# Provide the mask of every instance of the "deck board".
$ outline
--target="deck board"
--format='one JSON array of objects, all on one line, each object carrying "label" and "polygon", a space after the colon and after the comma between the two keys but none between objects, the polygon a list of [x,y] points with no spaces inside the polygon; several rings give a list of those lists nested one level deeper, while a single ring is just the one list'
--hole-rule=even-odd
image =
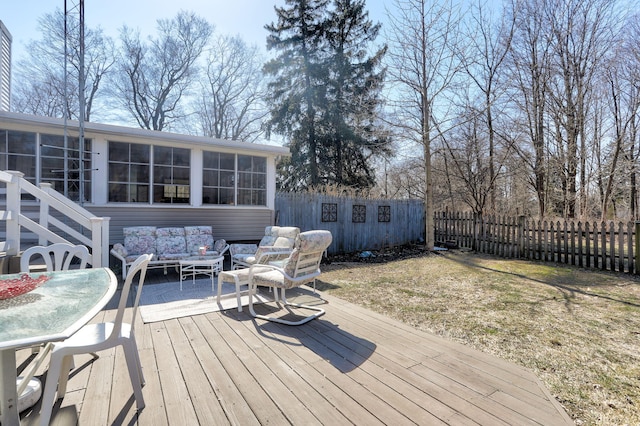
[{"label": "deck board", "polygon": [[[327,314],[298,328],[254,319],[245,312],[229,310],[147,324],[136,319],[136,335],[146,382],[143,389],[146,407],[138,414],[122,350],[103,351],[95,362],[89,356],[77,358],[66,397],[54,407],[54,425],[121,424],[152,426],[175,425],[209,425],[354,424],[363,425],[390,424],[395,426],[416,424],[493,425],[566,425],[574,424],[532,372],[491,355],[417,329],[342,300],[324,294],[321,301],[307,289],[292,292],[299,299],[323,304]],[[23,413],[23,424],[37,424],[39,404],[32,411]],[[112,317],[116,303],[111,303],[94,321]],[[24,349],[16,356],[20,363],[30,355]],[[267,313],[273,308],[259,304],[255,309]],[[154,285],[151,277],[146,285]]]}]

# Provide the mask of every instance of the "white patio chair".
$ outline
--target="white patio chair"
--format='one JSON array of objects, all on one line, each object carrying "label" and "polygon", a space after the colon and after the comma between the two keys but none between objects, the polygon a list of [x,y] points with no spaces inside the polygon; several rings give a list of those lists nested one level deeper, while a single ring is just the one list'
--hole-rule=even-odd
[{"label": "white patio chair", "polygon": [[[22,253],[20,260],[20,272],[28,272],[32,269],[31,262],[34,258],[37,261],[41,259],[44,263],[46,271],[51,271],[68,270],[75,258],[79,263],[76,265],[78,269],[84,269],[89,259],[89,252],[86,246],[82,245],[76,245],[65,243],[56,243],[48,246],[34,246],[29,248]],[[21,376],[22,380],[18,388],[18,395],[21,395],[51,349],[52,345],[48,344],[32,346],[32,353],[38,354],[22,372]],[[39,268],[41,263],[34,267]]]},{"label": "white patio chair", "polygon": [[[282,267],[270,264],[255,264],[250,267],[249,276],[249,309],[252,316],[263,319],[290,325],[301,325],[324,314],[324,310],[318,307],[288,302],[285,296],[285,290],[305,284],[313,283],[315,288],[315,279],[321,272],[319,267],[323,254],[331,243],[332,237],[330,231],[318,230],[300,233],[296,239],[293,250],[288,258],[284,262]],[[253,307],[253,298],[258,286],[274,287],[274,301],[280,306],[279,298],[282,302],[282,306],[290,313],[294,313],[290,307],[294,307],[312,310],[314,314],[305,317],[297,321],[292,321],[276,317],[256,314]],[[278,290],[282,291],[278,297]]]},{"label": "white patio chair", "polygon": [[[44,426],[48,425],[51,415],[57,387],[57,399],[63,398],[66,390],[71,360],[74,354],[92,353],[119,346],[123,348],[138,410],[143,409],[145,405],[142,392],[144,384],[144,379],[134,334],[135,319],[148,264],[152,256],[151,254],[142,254],[130,267],[123,286],[114,322],[91,324],[86,325],[67,340],[53,343],[51,359],[44,390],[40,419],[40,424]],[[137,275],[137,289],[132,310],[131,323],[124,323],[123,319],[132,283]]]},{"label": "white patio chair", "polygon": [[20,260],[20,272],[30,272],[32,259],[42,258],[45,265],[46,271],[51,271],[68,270],[75,258],[80,262],[77,266],[80,269],[84,269],[89,259],[89,252],[86,246],[82,245],[76,245],[65,243],[57,243],[46,246],[34,246],[27,249],[22,253]]}]

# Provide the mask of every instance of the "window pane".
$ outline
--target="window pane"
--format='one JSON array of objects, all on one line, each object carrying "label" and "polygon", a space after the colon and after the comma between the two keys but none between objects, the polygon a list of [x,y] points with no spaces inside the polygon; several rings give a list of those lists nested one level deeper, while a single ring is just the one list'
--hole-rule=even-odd
[{"label": "window pane", "polygon": [[131,182],[144,183],[148,183],[150,178],[149,174],[150,166],[148,165],[140,165],[132,164],[130,168],[130,174],[131,172],[130,180]]},{"label": "window pane", "polygon": [[174,167],[173,170],[173,176],[174,182],[182,181],[183,183],[187,183],[189,182],[190,174],[190,169],[188,168],[184,168]]},{"label": "window pane", "polygon": [[116,142],[109,142],[109,161],[129,162],[129,145],[131,144]]},{"label": "window pane", "polygon": [[250,173],[243,173],[239,172],[238,175],[238,187],[241,188],[251,188],[251,180],[252,174]]},{"label": "window pane", "polygon": [[109,202],[127,202],[127,185],[118,183],[109,183]]},{"label": "window pane", "polygon": [[251,190],[238,190],[238,205],[251,205]]},{"label": "window pane", "polygon": [[154,165],[172,165],[172,148],[168,147],[154,146]]},{"label": "window pane", "polygon": [[256,189],[266,189],[266,175],[264,174],[254,174],[253,177],[253,188]]},{"label": "window pane", "polygon": [[253,191],[253,205],[258,205],[262,206],[266,205],[266,191],[262,190],[256,190],[258,191]]},{"label": "window pane", "polygon": [[231,171],[235,170],[235,155],[233,154],[225,154],[221,153],[220,156],[220,169],[225,170],[231,170]]},{"label": "window pane", "polygon": [[16,154],[27,154],[35,156],[36,138],[36,133],[30,133],[24,132],[8,131],[8,152]]},{"label": "window pane", "polygon": [[234,186],[234,173],[232,172],[220,172],[220,186],[225,187],[229,187],[233,188]]},{"label": "window pane", "polygon": [[20,171],[24,173],[26,178],[30,180],[34,180],[36,175],[35,166],[35,156],[23,156],[9,155],[7,161],[8,159],[8,169]]},{"label": "window pane", "polygon": [[[64,166],[64,158],[46,158],[42,157],[42,164],[41,179],[46,179],[50,178],[59,179],[63,179],[65,167]],[[64,191],[61,192],[64,193]]]},{"label": "window pane", "polygon": [[205,170],[207,169],[203,170],[203,185],[206,186],[218,186],[218,181],[219,183],[218,176],[219,172],[216,170]]},{"label": "window pane", "polygon": [[204,152],[203,153],[203,167],[206,168],[218,169],[219,168],[219,164],[220,154],[216,152],[206,151]]},{"label": "window pane", "polygon": [[[146,145],[138,144],[130,144],[130,161],[138,163],[150,163],[150,146]],[[125,160],[129,162],[129,159]]]},{"label": "window pane", "polygon": [[251,171],[252,169],[252,156],[238,155],[238,171]]},{"label": "window pane", "polygon": [[266,158],[262,157],[253,157],[253,171],[255,172],[262,173],[266,173]]},{"label": "window pane", "polygon": [[234,190],[232,189],[220,189],[220,196],[219,203],[222,204],[226,204],[233,205],[234,203]]},{"label": "window pane", "polygon": [[130,185],[131,197],[131,202],[138,202],[149,203],[149,185]]},{"label": "window pane", "polygon": [[169,203],[171,199],[175,194],[175,191],[171,191],[172,186],[167,185],[167,187],[160,185],[153,185],[153,203]]},{"label": "window pane", "polygon": [[109,163],[109,180],[113,182],[122,182],[124,183],[128,181],[128,176],[129,168],[127,164],[115,163]]},{"label": "window pane", "polygon": [[154,183],[172,183],[171,174],[171,167],[157,166],[158,165],[154,166]]},{"label": "window pane", "polygon": [[178,166],[190,166],[190,150],[188,149],[177,148],[173,148],[173,165]]},{"label": "window pane", "polygon": [[218,189],[216,188],[203,188],[202,197],[203,203],[206,204],[219,204],[218,193]]}]

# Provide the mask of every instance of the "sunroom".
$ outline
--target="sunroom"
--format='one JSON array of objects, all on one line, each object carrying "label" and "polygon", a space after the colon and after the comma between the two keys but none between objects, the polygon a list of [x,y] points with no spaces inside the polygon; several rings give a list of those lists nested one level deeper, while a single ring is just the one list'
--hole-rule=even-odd
[{"label": "sunroom", "polygon": [[[273,223],[274,211],[276,160],[289,154],[289,149],[280,146],[233,141],[95,123],[84,123],[84,145],[79,147],[78,122],[0,111],[0,170],[16,170],[24,173],[25,178],[36,185],[47,182],[55,189],[97,216],[110,218],[110,244],[122,241],[122,227],[142,225],[167,226],[212,225],[216,238],[238,241],[259,239],[266,226]],[[29,198],[23,200],[23,210],[29,210]],[[37,202],[32,202],[32,209],[37,212]]]}]

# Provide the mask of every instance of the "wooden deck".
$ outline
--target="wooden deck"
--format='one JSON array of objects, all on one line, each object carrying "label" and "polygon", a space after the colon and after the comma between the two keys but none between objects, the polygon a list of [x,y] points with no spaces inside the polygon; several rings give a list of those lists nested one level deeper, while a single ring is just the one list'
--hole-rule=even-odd
[{"label": "wooden deck", "polygon": [[[293,327],[253,319],[247,312],[224,311],[148,324],[137,321],[136,332],[146,383],[143,391],[147,408],[137,413],[122,350],[100,352],[100,359],[92,361],[90,356],[76,358],[76,369],[72,374],[66,396],[54,409],[53,425],[239,425],[384,424],[397,426],[408,424],[433,425],[439,424],[526,425],[567,425],[573,423],[561,407],[531,372],[505,361],[411,327],[328,295],[322,295],[327,314],[305,325]],[[37,424],[39,404],[32,411],[23,413],[22,425]],[[299,290],[297,298],[318,301],[309,290]],[[95,321],[114,316],[110,305]],[[19,351],[18,360],[24,360],[31,352]],[[266,313],[268,307],[264,305],[256,308]]]}]

